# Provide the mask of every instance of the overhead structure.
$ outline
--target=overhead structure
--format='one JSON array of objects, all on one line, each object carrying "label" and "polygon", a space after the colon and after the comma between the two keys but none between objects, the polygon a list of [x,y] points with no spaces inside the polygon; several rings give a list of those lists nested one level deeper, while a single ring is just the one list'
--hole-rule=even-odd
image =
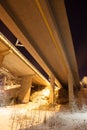
[{"label": "overhead structure", "polygon": [[55,82],[54,80],[58,81],[62,84],[61,85],[65,87],[68,86],[69,90],[69,98],[70,102],[72,102],[74,97],[73,90],[74,88],[78,90],[79,83],[79,79],[78,70],[73,44],[71,34],[69,26],[65,7],[64,2],[64,0],[25,0],[27,1],[21,0],[4,0],[1,2],[0,9],[0,17],[1,21],[5,24],[14,35],[22,44],[25,49],[30,53],[39,64],[49,76],[49,78],[54,77],[52,81],[52,87]]}]

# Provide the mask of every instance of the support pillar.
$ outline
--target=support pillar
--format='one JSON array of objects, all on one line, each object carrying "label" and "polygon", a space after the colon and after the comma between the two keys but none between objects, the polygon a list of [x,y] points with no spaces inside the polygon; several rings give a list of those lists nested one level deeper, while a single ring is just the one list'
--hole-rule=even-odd
[{"label": "support pillar", "polygon": [[0,55],[0,67],[1,67],[3,60],[4,56]]},{"label": "support pillar", "polygon": [[18,99],[21,103],[28,103],[29,101],[31,89],[32,83],[32,76],[25,76],[23,77],[22,78],[22,84],[21,88]]},{"label": "support pillar", "polygon": [[68,84],[69,96],[69,105],[72,111],[74,109],[75,105],[74,92],[74,87],[73,89],[74,85],[74,82],[71,74],[69,74],[68,77]]},{"label": "support pillar", "polygon": [[53,74],[52,74],[50,78],[50,104],[52,104],[53,106],[54,102],[54,92],[55,82],[55,78]]}]

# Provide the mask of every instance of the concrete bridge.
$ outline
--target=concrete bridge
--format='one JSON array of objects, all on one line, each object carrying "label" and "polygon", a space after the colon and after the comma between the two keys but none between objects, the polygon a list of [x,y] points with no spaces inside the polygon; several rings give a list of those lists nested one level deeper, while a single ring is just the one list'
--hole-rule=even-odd
[{"label": "concrete bridge", "polygon": [[[78,69],[76,60],[75,55],[72,39],[65,7],[64,0],[25,0],[27,1],[21,0],[4,0],[1,2],[0,9],[0,17],[1,23],[3,23],[10,31],[15,38],[13,38],[15,42],[13,43],[11,42],[12,40],[3,28],[0,27],[2,31],[1,34],[0,39],[2,42],[0,43],[1,47],[0,52],[1,54],[3,50],[3,42],[6,42],[5,43],[9,41],[12,43],[8,45],[5,45],[4,52],[7,51],[7,52],[3,54],[5,55],[4,59],[3,61],[0,54],[0,58],[1,64],[4,64],[4,60],[6,65],[13,73],[17,73],[15,75],[28,76],[28,78],[24,78],[24,83],[22,84],[26,84],[26,82],[29,82],[29,86],[25,85],[28,89],[31,85],[31,79],[33,79],[33,82],[51,86],[51,102],[53,102],[53,90],[55,82],[58,86],[68,87],[69,91],[69,102],[72,103],[74,99],[74,90],[78,90],[79,86],[79,80]],[[38,70],[36,64],[36,68],[28,59],[28,62],[24,55],[26,52],[25,53],[23,49],[20,48],[24,48],[35,60],[39,65],[43,71]],[[8,55],[9,49],[9,45],[12,47],[10,47],[13,52]],[[17,61],[13,65],[13,60]],[[10,62],[12,66],[12,69],[9,65]],[[8,40],[7,40],[3,37],[5,36]],[[23,54],[22,56],[19,51]],[[2,39],[2,38],[6,40],[4,41]],[[29,94],[28,92],[28,96],[29,98]],[[2,36],[3,33],[4,36]],[[20,46],[23,45],[23,47]],[[49,81],[50,78],[50,83]]]}]

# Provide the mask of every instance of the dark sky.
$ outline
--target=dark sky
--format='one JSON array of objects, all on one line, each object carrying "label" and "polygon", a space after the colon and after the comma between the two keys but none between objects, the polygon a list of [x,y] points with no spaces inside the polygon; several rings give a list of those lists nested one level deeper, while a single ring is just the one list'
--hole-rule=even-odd
[{"label": "dark sky", "polygon": [[84,78],[83,77],[83,76],[87,76],[87,0],[65,0],[65,4],[66,8],[69,21],[71,32],[74,46],[77,60],[78,67],[79,71],[80,79]]}]

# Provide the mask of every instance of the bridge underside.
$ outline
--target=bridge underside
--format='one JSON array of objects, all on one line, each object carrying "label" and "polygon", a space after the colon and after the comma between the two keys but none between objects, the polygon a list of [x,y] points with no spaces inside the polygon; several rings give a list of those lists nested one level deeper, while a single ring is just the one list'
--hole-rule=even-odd
[{"label": "bridge underside", "polygon": [[[64,2],[64,0],[25,0],[27,1],[19,0],[4,0],[1,2],[0,9],[0,18],[1,20],[21,43],[22,43],[23,46],[35,59],[44,70],[47,74],[51,80],[50,83],[46,80],[44,80],[44,84],[46,82],[51,85],[52,89],[53,90],[55,82],[61,84],[63,87],[68,86],[69,90],[69,101],[72,102],[74,97],[73,91],[74,87],[78,89],[79,84],[79,80],[78,69],[76,61],[74,49],[69,26],[65,7]],[[17,59],[15,63],[14,64],[12,63],[12,59],[16,60],[15,59],[15,55],[10,53],[6,56],[8,60],[9,59],[6,63],[6,65],[10,63],[14,66],[12,68],[8,65],[13,73],[17,73],[20,75],[25,73],[25,75],[35,75],[35,71],[34,73],[28,66],[26,66],[26,70],[21,60]],[[37,76],[42,80],[41,75]],[[15,65],[18,70],[14,69]],[[39,78],[35,77],[35,81]],[[18,63],[17,66],[15,64]]]},{"label": "bridge underside", "polygon": [[[49,85],[49,82],[38,72],[37,71],[34,67],[18,50],[11,44],[9,40],[7,40],[1,33],[0,36],[0,91],[3,90],[4,90],[8,93],[9,97],[7,98],[10,98],[5,100],[9,100],[7,102],[11,99],[14,98],[14,99],[18,98],[17,100],[21,101],[19,102],[21,103],[25,103],[29,102],[29,100],[31,88],[34,85],[44,86],[44,87]],[[0,98],[2,98],[1,95],[0,93]]]}]

